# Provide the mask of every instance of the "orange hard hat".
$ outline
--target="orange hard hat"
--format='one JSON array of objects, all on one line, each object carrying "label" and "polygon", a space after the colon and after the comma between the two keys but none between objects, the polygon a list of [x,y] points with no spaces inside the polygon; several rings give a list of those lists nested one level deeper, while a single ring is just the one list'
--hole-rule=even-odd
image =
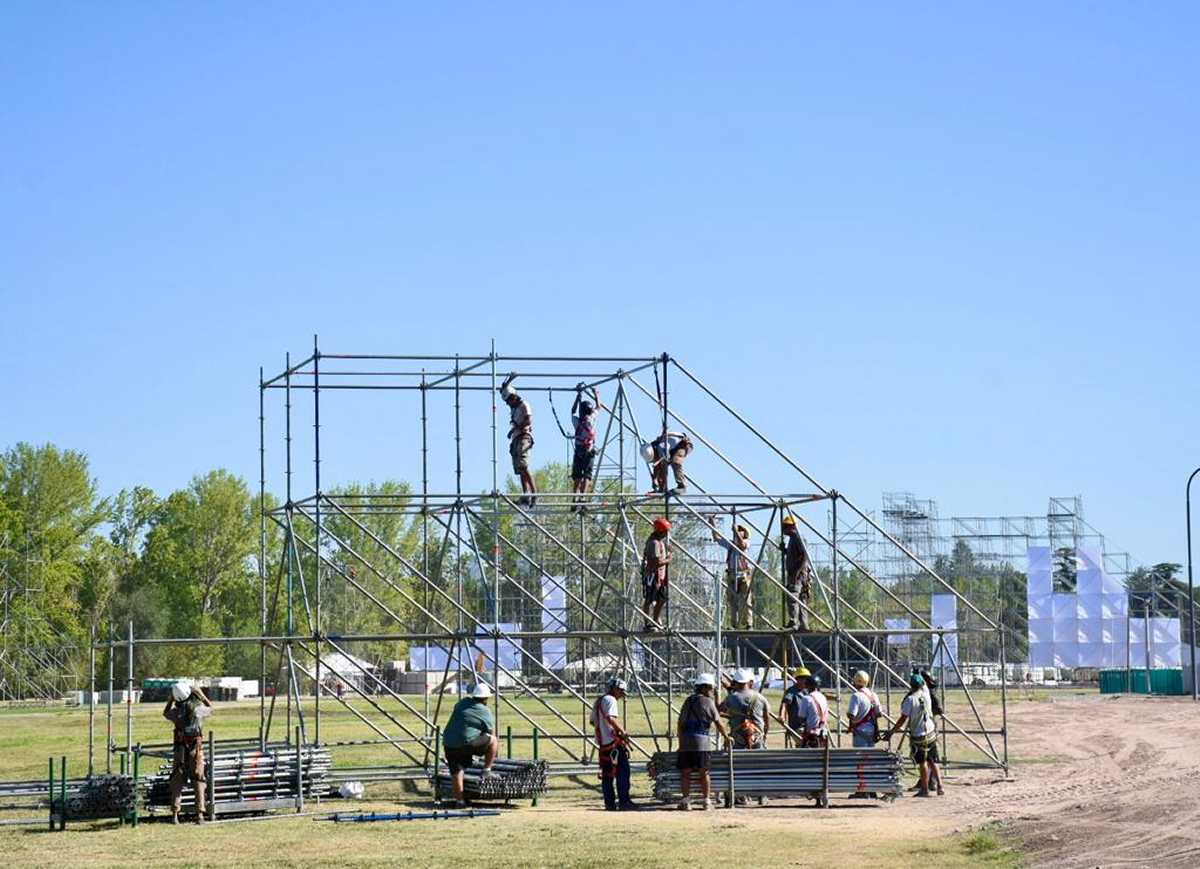
[{"label": "orange hard hat", "polygon": [[664,517],[659,517],[654,520],[653,525],[655,531],[662,532],[666,532],[670,530],[672,526],[672,523]]}]

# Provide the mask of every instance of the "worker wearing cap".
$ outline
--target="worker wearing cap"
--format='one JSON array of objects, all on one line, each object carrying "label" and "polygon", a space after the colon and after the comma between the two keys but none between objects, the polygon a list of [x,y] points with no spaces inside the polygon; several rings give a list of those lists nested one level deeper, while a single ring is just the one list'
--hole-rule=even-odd
[{"label": "worker wearing cap", "polygon": [[[644,630],[648,632],[654,631],[661,624],[660,619],[663,607],[667,599],[668,587],[667,566],[671,560],[667,538],[672,525],[666,518],[661,517],[654,519],[653,528],[645,543],[641,565],[643,596],[642,612],[644,617]],[[651,607],[654,613],[651,618]]]},{"label": "worker wearing cap", "polygon": [[606,691],[594,703],[591,712],[590,721],[593,726],[598,749],[598,757],[605,809],[609,811],[626,811],[637,810],[638,806],[632,802],[630,794],[631,775],[627,733],[620,723],[618,701],[626,696],[627,684],[624,679],[614,676],[608,680]]},{"label": "worker wearing cap", "polygon": [[788,729],[785,735],[785,748],[800,747],[802,743],[803,719],[801,708],[801,699],[807,692],[803,681],[812,674],[805,666],[799,666],[794,672],[794,680],[792,684],[784,693],[781,703],[778,717],[786,723]]},{"label": "worker wearing cap", "polygon": [[853,746],[860,748],[869,748],[874,746],[878,737],[878,721],[883,711],[877,695],[870,687],[870,676],[865,670],[858,670],[853,674],[852,681],[854,692],[850,699],[847,710],[848,718],[848,730],[852,734]]},{"label": "worker wearing cap", "polygon": [[937,764],[939,760],[936,739],[937,735],[931,697],[923,677],[918,673],[912,673],[909,690],[901,705],[901,714],[884,738],[890,740],[892,736],[907,724],[911,757],[918,768],[920,777],[917,796],[930,797],[929,788],[931,781],[936,783],[937,793],[941,796],[944,792]]},{"label": "worker wearing cap", "polygon": [[486,683],[476,683],[467,696],[456,703],[443,733],[444,754],[449,768],[456,806],[461,807],[465,805],[464,789],[464,770],[472,766],[475,757],[484,757],[483,777],[493,776],[492,768],[497,752],[494,717],[487,703],[493,692]]},{"label": "worker wearing cap", "polygon": [[729,737],[729,732],[720,719],[719,712],[713,698],[715,679],[711,674],[699,674],[694,681],[694,693],[686,698],[681,706],[677,722],[677,735],[679,742],[679,749],[677,753],[677,767],[680,773],[682,799],[678,807],[682,810],[692,809],[690,798],[691,780],[693,776],[699,781],[703,810],[710,809],[710,762],[712,748],[711,727],[715,724],[722,735]]},{"label": "worker wearing cap", "polygon": [[788,515],[781,520],[785,538],[783,546],[785,587],[788,592],[787,599],[787,619],[784,627],[801,631],[808,631],[807,616],[800,602],[809,600],[810,593],[812,566],[804,543],[798,532],[795,517]]},{"label": "worker wearing cap", "polygon": [[748,548],[749,530],[739,523],[734,527],[732,542],[720,536],[714,524],[712,531],[712,539],[726,551],[726,596],[730,612],[730,626],[735,629],[742,628],[749,629],[753,628],[753,602],[752,579],[749,559],[746,554]]},{"label": "worker wearing cap", "polygon": [[[596,407],[602,407],[597,391],[593,388],[590,392],[595,403],[584,399],[585,385],[581,383],[576,386],[576,398],[571,410],[574,433],[574,449],[571,476],[573,483],[573,492],[577,494],[586,494],[594,472],[596,430],[594,420]],[[572,513],[579,506],[577,502],[572,504]]]},{"label": "worker wearing cap", "polygon": [[510,386],[517,375],[511,372],[504,380],[499,389],[502,398],[510,409],[510,428],[508,432],[513,471],[520,479],[523,496],[518,502],[522,506],[536,506],[536,487],[528,464],[529,454],[534,444],[532,432],[532,413],[530,405]]},{"label": "worker wearing cap", "polygon": [[668,464],[673,474],[676,485],[671,493],[681,495],[686,493],[686,475],[684,469],[684,461],[694,448],[694,444],[686,433],[667,431],[650,443],[654,457],[652,468],[653,492],[664,493],[666,489]]},{"label": "worker wearing cap", "polygon": [[202,823],[205,803],[206,780],[204,749],[203,722],[211,712],[211,703],[201,691],[185,681],[179,680],[172,687],[171,694],[163,710],[163,717],[173,723],[173,742],[172,767],[169,782],[172,810],[172,822],[178,825],[183,787],[189,779],[194,783],[196,803],[196,823]]},{"label": "worker wearing cap", "polygon": [[802,720],[801,745],[807,748],[825,748],[829,743],[828,717],[829,713],[828,701],[821,690],[821,679],[812,673],[804,678],[805,691],[800,701],[800,711]]}]

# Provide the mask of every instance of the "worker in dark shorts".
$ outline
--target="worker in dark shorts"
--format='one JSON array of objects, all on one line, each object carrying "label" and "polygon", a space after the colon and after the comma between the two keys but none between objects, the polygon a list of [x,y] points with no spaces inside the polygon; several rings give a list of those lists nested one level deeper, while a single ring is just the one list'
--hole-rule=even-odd
[{"label": "worker in dark shorts", "polygon": [[499,389],[501,396],[510,410],[510,428],[508,432],[513,471],[520,479],[523,495],[518,504],[531,507],[536,505],[536,487],[528,464],[529,454],[534,443],[532,431],[532,412],[530,406],[511,386],[516,374],[511,372],[505,379]]},{"label": "worker in dark shorts", "polygon": [[910,688],[901,705],[901,715],[883,739],[890,740],[892,736],[907,724],[911,756],[919,771],[919,786],[917,797],[930,797],[930,783],[935,783],[938,796],[945,794],[937,765],[939,761],[937,734],[930,693],[923,677],[918,672],[910,675]]},{"label": "worker in dark shorts", "polygon": [[468,696],[456,702],[443,734],[444,754],[449,767],[456,806],[465,806],[463,770],[472,766],[476,757],[483,757],[483,777],[494,775],[492,768],[497,752],[494,717],[486,704],[492,693],[488,684],[480,683],[474,685]]},{"label": "worker in dark shorts", "polygon": [[172,809],[172,822],[178,825],[183,788],[188,781],[194,782],[196,802],[196,822],[202,823],[205,804],[206,780],[204,749],[203,722],[211,712],[211,703],[203,693],[185,681],[178,681],[173,686],[162,715],[174,724],[172,766],[169,782]]},{"label": "worker in dark shorts", "polygon": [[642,611],[644,618],[644,631],[651,632],[659,628],[662,610],[667,599],[668,589],[667,566],[672,558],[669,553],[667,537],[672,526],[668,519],[661,517],[654,520],[652,533],[647,537],[641,564],[641,572],[643,591]]},{"label": "worker in dark shorts", "polygon": [[[571,476],[573,483],[573,492],[578,495],[586,494],[593,477],[596,452],[596,431],[594,421],[596,409],[602,407],[597,391],[593,388],[591,392],[593,401],[584,400],[585,386],[581,383],[576,386],[576,398],[571,410],[574,433],[574,449]],[[575,499],[572,506],[572,513],[579,507],[579,499]]]},{"label": "worker in dark shorts", "polygon": [[666,493],[668,466],[673,474],[676,486],[671,492],[678,495],[685,495],[687,481],[684,469],[684,462],[694,449],[694,444],[686,433],[667,431],[649,444],[653,452],[652,476],[653,492]]},{"label": "worker in dark shorts", "polygon": [[802,701],[806,692],[805,681],[811,674],[807,667],[801,666],[795,669],[793,683],[784,693],[782,698],[778,718],[786,723],[785,740],[785,748],[801,747],[803,742],[804,716],[802,709]]},{"label": "worker in dark shorts", "polygon": [[783,550],[785,587],[788,593],[786,602],[787,612],[786,628],[805,632],[809,630],[805,611],[801,603],[810,599],[812,567],[810,559],[803,541],[798,532],[795,518],[788,514],[782,521],[784,536]]},{"label": "worker in dark shorts", "polygon": [[677,767],[680,772],[682,800],[677,807],[682,810],[692,810],[690,796],[692,777],[696,778],[700,786],[703,810],[710,810],[710,770],[712,746],[711,727],[715,724],[721,734],[728,738],[729,732],[721,720],[713,696],[715,689],[715,678],[709,674],[700,674],[694,681],[695,692],[684,700],[677,721],[677,735],[679,742],[679,749],[677,753]]}]

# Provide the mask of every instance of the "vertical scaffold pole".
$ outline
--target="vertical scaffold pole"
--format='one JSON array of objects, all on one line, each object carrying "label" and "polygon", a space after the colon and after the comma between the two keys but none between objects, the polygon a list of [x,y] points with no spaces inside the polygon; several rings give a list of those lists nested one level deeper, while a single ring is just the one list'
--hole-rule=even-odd
[{"label": "vertical scaffold pole", "polygon": [[[673,745],[675,729],[672,725],[673,691],[672,616],[673,611],[672,596],[670,589],[671,570],[669,561],[665,566],[667,595],[664,614],[666,651],[666,693],[667,697],[666,724],[668,751],[673,750]],[[667,436],[669,421],[668,388],[668,369],[669,355],[664,352],[661,357],[662,371],[662,429],[664,460],[663,476],[664,518],[670,520],[670,489],[666,475],[670,472],[670,448]],[[665,552],[670,554],[670,530],[667,531],[668,536],[665,542]]]},{"label": "vertical scaffold pole", "polygon": [[[293,516],[294,512],[292,482],[291,391],[290,352],[285,355],[285,478],[287,526],[284,551],[286,562],[286,617],[285,634],[290,638],[293,633],[293,560],[296,556],[293,537]],[[292,693],[290,689],[292,675],[289,662],[288,689],[286,693],[286,717],[285,740],[290,740],[292,735]],[[290,652],[290,639],[285,641],[285,646]]]},{"label": "vertical scaffold pole", "polygon": [[1009,766],[1008,755],[1007,701],[1007,672],[1005,626],[1003,609],[1001,609],[1000,616],[998,620],[1000,627],[1000,653],[1001,685],[1001,733],[1003,745],[1004,772],[1007,779]]},{"label": "vertical scaffold pole", "polygon": [[[260,517],[260,541],[258,565],[259,569],[260,597],[260,625],[262,636],[266,636],[268,631],[267,618],[267,575],[266,568],[267,546],[265,466],[265,393],[263,368],[260,366],[259,387],[259,433],[260,473],[259,509]],[[259,751],[265,750],[266,735],[265,731],[266,715],[266,664],[267,646],[265,642],[260,642],[259,655],[260,672],[259,689],[260,708],[259,733]]]},{"label": "vertical scaffold pole", "polygon": [[[421,402],[421,440],[422,486],[421,518],[422,530],[422,561],[423,575],[428,577],[430,573],[428,538],[428,498],[429,490],[428,467],[427,395],[427,385],[424,369],[422,369],[420,394]],[[425,737],[429,740],[430,700],[427,684],[422,691],[424,699]],[[427,613],[430,607],[430,591],[428,583],[422,583],[424,603],[423,610]],[[428,768],[428,742],[426,742],[425,764]],[[424,678],[427,682],[427,673]]]},{"label": "vertical scaffold pole", "polygon": [[95,713],[95,647],[96,637],[95,624],[90,627],[89,660],[89,702],[88,739],[88,777],[91,778],[94,772],[94,735]]},{"label": "vertical scaffold pole", "polygon": [[[461,436],[461,366],[458,354],[455,356],[455,385],[454,389],[455,401],[455,443],[456,447],[455,522],[456,531],[455,552],[457,632],[461,635],[465,632],[465,627],[463,603],[464,595],[464,584],[462,570],[462,463]],[[463,678],[462,655],[463,648],[469,648],[469,644],[463,644],[459,651],[458,682],[460,697],[464,684]]]},{"label": "vertical scaffold pole", "polygon": [[109,627],[107,692],[106,704],[107,708],[106,737],[106,773],[112,774],[113,735],[113,703],[114,681],[114,640],[111,623]]},{"label": "vertical scaffold pole", "polygon": [[129,620],[128,625],[127,659],[126,730],[126,757],[129,757],[132,750],[132,722],[134,671],[134,630],[133,621]]},{"label": "vertical scaffold pole", "polygon": [[[836,692],[836,718],[840,721],[842,710],[841,698],[842,692],[841,682],[842,674],[842,636],[840,583],[838,553],[838,515],[837,511],[839,496],[836,490],[832,490],[831,554],[832,562],[831,568],[834,596],[833,602],[834,638],[834,660],[835,672],[833,681]],[[836,740],[839,748],[841,743],[841,727],[836,727]]]},{"label": "vertical scaffold pole", "polygon": [[497,729],[500,724],[501,709],[500,660],[498,627],[501,620],[500,593],[500,562],[501,552],[499,539],[500,525],[500,517],[498,483],[498,438],[496,388],[496,346],[494,337],[491,341],[490,363],[492,434],[492,495],[494,524],[492,557],[493,561],[493,596],[492,619],[494,632],[493,639],[494,688],[496,693],[496,701],[494,705]]},{"label": "vertical scaffold pole", "polygon": [[315,609],[313,629],[313,643],[315,663],[314,696],[314,744],[320,744],[321,728],[320,704],[322,688],[321,654],[322,564],[321,548],[322,542],[320,428],[320,415],[319,362],[318,335],[313,335],[313,398],[314,420],[314,477],[315,493],[314,512],[315,534]]}]

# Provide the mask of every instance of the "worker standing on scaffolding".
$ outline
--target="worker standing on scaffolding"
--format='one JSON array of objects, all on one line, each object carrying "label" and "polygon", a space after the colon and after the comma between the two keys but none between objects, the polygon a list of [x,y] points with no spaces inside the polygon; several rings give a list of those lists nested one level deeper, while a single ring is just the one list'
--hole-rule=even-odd
[{"label": "worker standing on scaffolding", "polygon": [[810,598],[812,568],[810,559],[803,541],[798,532],[795,517],[788,515],[782,519],[782,525],[785,536],[785,543],[782,547],[784,554],[785,587],[788,593],[786,602],[787,612],[786,628],[805,632],[809,630],[806,614],[802,602],[806,602]]},{"label": "worker standing on scaffolding", "polygon": [[508,432],[513,471],[520,479],[523,496],[517,503],[522,506],[533,507],[536,503],[536,489],[528,462],[529,454],[534,443],[532,432],[532,412],[530,406],[510,385],[517,375],[511,372],[504,380],[499,389],[501,396],[510,409],[510,428]]},{"label": "worker standing on scaffolding", "polygon": [[654,458],[652,468],[653,492],[660,493],[666,492],[668,465],[672,471],[676,485],[672,493],[678,495],[685,495],[687,481],[684,469],[684,461],[693,450],[694,444],[686,433],[667,431],[649,444]]},{"label": "worker standing on scaffolding", "polygon": [[653,521],[653,530],[646,540],[641,565],[641,572],[643,591],[642,613],[644,617],[644,631],[653,632],[661,625],[660,618],[668,593],[667,565],[671,562],[667,538],[672,525],[666,518],[660,517]]},{"label": "worker standing on scaffolding", "polygon": [[[583,398],[586,387],[581,383],[576,386],[576,397],[571,410],[571,417],[574,429],[574,450],[571,475],[573,483],[573,492],[577,495],[586,494],[594,474],[595,447],[596,433],[594,419],[596,409],[603,407],[596,390],[592,387],[591,394],[595,404]],[[580,499],[575,498],[572,505],[572,513],[581,508]]]},{"label": "worker standing on scaffolding", "polygon": [[732,542],[720,537],[713,520],[712,539],[726,551],[726,598],[730,612],[730,626],[735,629],[753,629],[753,602],[752,579],[749,560],[747,556],[749,530],[741,524],[734,526]]},{"label": "worker standing on scaffolding", "polygon": [[172,822],[178,825],[181,808],[182,791],[187,781],[193,781],[195,789],[196,822],[202,824],[205,804],[206,780],[204,750],[203,721],[211,712],[211,702],[203,693],[187,682],[180,680],[174,684],[162,715],[174,724],[172,766],[169,782],[172,810]]}]

